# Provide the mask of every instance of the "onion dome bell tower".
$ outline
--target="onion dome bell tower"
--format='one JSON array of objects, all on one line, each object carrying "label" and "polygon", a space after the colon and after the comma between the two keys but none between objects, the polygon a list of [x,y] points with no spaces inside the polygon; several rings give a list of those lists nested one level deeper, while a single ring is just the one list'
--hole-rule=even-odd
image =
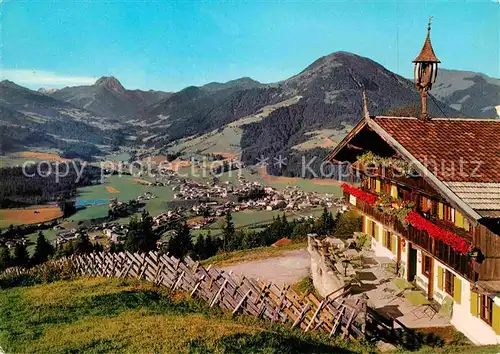
[{"label": "onion dome bell tower", "polygon": [[420,91],[421,99],[421,119],[425,121],[429,119],[427,111],[427,93],[431,88],[436,79],[439,61],[435,54],[431,44],[430,35],[432,16],[429,20],[427,30],[427,35],[423,46],[418,56],[413,60],[414,66],[414,76],[416,87]]}]

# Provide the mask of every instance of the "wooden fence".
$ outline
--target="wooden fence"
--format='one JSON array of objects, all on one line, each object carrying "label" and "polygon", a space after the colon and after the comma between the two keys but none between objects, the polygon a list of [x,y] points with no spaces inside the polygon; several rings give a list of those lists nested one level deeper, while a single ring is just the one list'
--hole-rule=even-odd
[{"label": "wooden fence", "polygon": [[348,338],[364,338],[367,312],[366,301],[349,297],[350,288],[349,284],[320,300],[313,293],[298,294],[288,285],[279,287],[272,283],[235,275],[210,266],[205,268],[188,257],[183,261],[171,256],[150,252],[146,254],[126,253],[97,253],[74,256],[68,259],[77,274],[93,277],[130,277],[147,280],[159,286],[163,286],[173,291],[184,291],[207,302],[210,307],[218,306],[224,310],[232,311],[233,315],[244,314],[259,317],[273,322],[288,324],[306,331],[323,331],[331,336],[338,335]]}]

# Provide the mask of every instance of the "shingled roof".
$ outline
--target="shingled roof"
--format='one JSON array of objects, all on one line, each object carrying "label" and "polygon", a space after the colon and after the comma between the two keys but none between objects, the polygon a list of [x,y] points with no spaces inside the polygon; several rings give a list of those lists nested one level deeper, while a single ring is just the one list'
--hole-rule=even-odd
[{"label": "shingled roof", "polygon": [[410,117],[395,117],[377,116],[363,119],[353,130],[329,155],[328,160],[335,160],[338,153],[344,148],[349,146],[349,142],[360,132],[368,128],[376,133],[406,159],[410,161],[422,175],[436,186],[456,204],[460,205],[470,215],[476,219],[483,217],[500,217],[500,120],[486,119],[446,118],[433,118],[430,122]]},{"label": "shingled roof", "polygon": [[413,61],[414,62],[431,62],[440,63],[439,59],[436,56],[433,49],[430,38],[430,29],[427,34],[427,36],[423,46],[419,54]]},{"label": "shingled roof", "polygon": [[465,182],[500,183],[500,120],[486,119],[444,119],[435,118],[430,121],[424,121],[414,118],[377,117],[373,120],[386,132],[396,140],[417,159],[431,172],[442,181],[449,182]]},{"label": "shingled roof", "polygon": [[414,118],[376,117],[373,121],[402,146],[414,158],[424,166],[427,171],[439,180],[464,203],[483,217],[498,217],[500,209],[500,120],[486,119],[459,119],[435,118],[430,121],[424,121]]}]

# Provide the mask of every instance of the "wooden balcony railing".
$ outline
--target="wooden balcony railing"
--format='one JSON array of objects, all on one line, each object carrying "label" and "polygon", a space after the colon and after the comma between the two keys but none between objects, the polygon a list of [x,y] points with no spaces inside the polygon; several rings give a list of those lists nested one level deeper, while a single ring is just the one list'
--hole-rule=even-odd
[{"label": "wooden balcony railing", "polygon": [[388,180],[395,183],[409,187],[411,189],[419,190],[431,195],[438,195],[435,191],[433,187],[430,186],[426,180],[421,177],[413,177],[394,171],[390,168],[382,168],[368,167],[366,168],[361,165],[357,167],[358,172],[367,176],[377,178]]},{"label": "wooden balcony railing", "polygon": [[[445,264],[469,280],[473,281],[474,277],[472,262],[469,256],[460,254],[441,241],[436,240],[429,236],[427,232],[416,228],[410,225],[405,226],[394,216],[380,211],[371,205],[361,200],[357,199],[356,204],[354,208],[383,225],[387,229],[402,236],[407,240],[411,242],[416,246],[431,254]],[[348,194],[344,193],[346,200],[349,200]]]},{"label": "wooden balcony railing", "polygon": [[[459,236],[464,239],[469,243],[473,243],[473,239],[474,231],[472,227],[469,231],[457,226],[453,223],[438,219],[435,215],[429,216],[430,215],[421,214],[426,218],[435,224],[442,229],[453,233]],[[411,200],[403,200],[407,202],[412,202],[416,203],[419,198],[415,198]],[[378,194],[370,190],[366,190],[366,188],[360,188],[373,194]]]}]

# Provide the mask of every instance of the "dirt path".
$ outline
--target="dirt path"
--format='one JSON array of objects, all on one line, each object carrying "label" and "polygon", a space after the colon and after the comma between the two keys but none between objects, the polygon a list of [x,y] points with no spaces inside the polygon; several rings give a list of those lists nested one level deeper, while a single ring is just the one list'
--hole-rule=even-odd
[{"label": "dirt path", "polygon": [[286,284],[292,284],[298,282],[309,274],[310,270],[310,257],[306,248],[290,251],[275,257],[259,260],[249,261],[237,264],[222,267],[218,268],[225,271],[232,271],[236,275],[243,275],[247,277],[260,278],[258,279],[270,281],[279,286]]}]

